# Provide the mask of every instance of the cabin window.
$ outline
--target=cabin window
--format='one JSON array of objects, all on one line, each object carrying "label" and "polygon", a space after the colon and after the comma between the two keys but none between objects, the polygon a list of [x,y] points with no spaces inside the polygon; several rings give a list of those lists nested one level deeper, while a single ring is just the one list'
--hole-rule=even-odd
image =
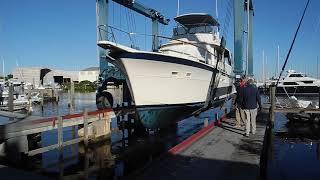
[{"label": "cabin window", "polygon": [[288,77],[304,77],[304,75],[302,74],[292,74]]},{"label": "cabin window", "polygon": [[173,75],[178,75],[178,72],[177,71],[173,71],[172,74]]},{"label": "cabin window", "polygon": [[302,81],[303,83],[308,84],[312,84],[314,82],[312,81]]},{"label": "cabin window", "polygon": [[191,73],[189,72],[187,72],[186,75],[186,77],[191,77]]},{"label": "cabin window", "polygon": [[284,82],[283,85],[299,85],[295,82]]}]

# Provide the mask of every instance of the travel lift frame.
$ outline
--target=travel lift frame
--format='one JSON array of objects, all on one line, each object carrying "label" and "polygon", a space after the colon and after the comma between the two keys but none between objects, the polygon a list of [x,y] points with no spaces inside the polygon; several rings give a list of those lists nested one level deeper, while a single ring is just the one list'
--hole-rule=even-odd
[{"label": "travel lift frame", "polygon": [[[170,19],[165,18],[161,13],[154,9],[145,6],[139,3],[134,0],[96,0],[97,18],[97,26],[98,24],[97,35],[99,40],[108,40],[108,35],[107,37],[108,29],[108,24],[109,6],[109,2],[112,1],[132,10],[152,20],[152,50],[154,51],[158,51],[159,47],[159,23],[166,25],[168,25],[170,20]],[[99,48],[100,71],[101,72],[108,68],[108,64],[105,59],[106,58],[105,54],[107,53],[105,49]],[[106,27],[103,32],[98,29],[102,27]]]},{"label": "travel lift frame", "polygon": [[[132,10],[152,20],[152,51],[157,52],[159,48],[159,23],[164,25],[168,25],[170,20],[164,17],[161,13],[154,9],[145,6],[139,3],[134,0],[96,0],[97,32],[97,39],[101,41],[108,40],[108,28],[109,2],[112,1]],[[97,108],[113,107],[113,97],[110,92],[107,92],[107,86],[111,81],[114,88],[122,89],[123,98],[131,102],[131,98],[127,91],[125,93],[127,86],[124,77],[120,71],[116,67],[110,66],[107,60],[107,53],[109,52],[102,48],[98,47],[98,52],[100,68],[99,83],[98,92],[97,90],[96,98]],[[108,74],[104,77],[102,77],[104,73]],[[119,85],[122,85],[122,88],[119,88]],[[104,28],[102,31],[99,29]]]}]

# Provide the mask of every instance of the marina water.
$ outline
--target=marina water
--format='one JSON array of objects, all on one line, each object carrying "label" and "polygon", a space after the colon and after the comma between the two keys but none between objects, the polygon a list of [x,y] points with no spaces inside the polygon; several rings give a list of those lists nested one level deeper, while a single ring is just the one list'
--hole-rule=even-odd
[{"label": "marina water", "polygon": [[[218,108],[206,111],[196,117],[193,116],[178,122],[175,126],[157,131],[141,132],[135,129],[131,130],[126,129],[122,130],[116,130],[111,133],[111,139],[92,144],[87,148],[81,143],[64,147],[63,152],[63,158],[59,158],[59,154],[58,150],[51,151],[31,157],[26,157],[21,161],[15,164],[7,163],[13,166],[45,175],[49,177],[57,178],[62,177],[66,178],[113,179],[118,179],[133,173],[144,167],[152,160],[162,155],[174,146],[191,135],[203,128],[205,118],[208,118],[210,124],[215,118],[216,112],[220,118],[224,113],[222,109]],[[86,108],[90,111],[96,110],[95,93],[75,93],[75,100],[74,111],[68,107],[68,93],[59,93],[60,100],[58,103],[54,102],[48,102],[44,104],[43,112],[40,105],[34,105],[32,115],[48,117],[58,116],[82,112]],[[52,130],[41,134],[41,138],[38,137],[39,141],[36,146],[46,146],[57,143],[57,130]],[[78,127],[68,127],[63,129],[64,141],[77,137],[77,131]],[[112,129],[118,129],[118,122],[117,118],[113,118],[111,124]],[[227,108],[231,106],[231,101],[226,103]]]}]

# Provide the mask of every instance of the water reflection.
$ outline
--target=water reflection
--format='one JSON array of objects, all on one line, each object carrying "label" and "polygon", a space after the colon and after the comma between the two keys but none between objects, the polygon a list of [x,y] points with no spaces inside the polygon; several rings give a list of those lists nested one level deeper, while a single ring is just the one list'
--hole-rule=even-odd
[{"label": "water reflection", "polygon": [[[64,147],[61,155],[58,150],[51,151],[31,157],[27,157],[23,160],[24,165],[19,167],[24,169],[33,171],[53,178],[92,179],[120,179],[137,171],[147,165],[154,159],[162,155],[174,146],[191,135],[200,130],[203,126],[205,117],[209,119],[209,123],[214,121],[216,112],[221,116],[225,113],[218,108],[216,109],[211,109],[201,114],[197,117],[188,117],[176,123],[167,128],[153,130],[149,130],[143,127],[136,114],[124,115],[112,119],[111,124],[113,131],[110,139],[102,142],[91,143],[90,147],[85,147],[82,143]],[[45,116],[47,117],[82,112],[84,108],[88,108],[89,111],[96,110],[94,93],[82,94],[76,94],[74,110],[68,108],[68,93],[60,93],[60,103],[45,103],[43,112],[38,104],[34,106],[33,115]],[[32,150],[37,147],[42,147],[57,143],[57,133],[55,129],[41,134],[34,138],[40,140],[30,146]],[[70,140],[77,137],[78,126],[64,128],[63,133],[63,137],[64,141]],[[231,101],[230,101],[224,106],[231,107]]]},{"label": "water reflection", "polygon": [[319,123],[315,122],[305,122],[297,121],[293,119],[289,119],[285,116],[280,114],[276,119],[276,126],[275,124],[274,132],[271,137],[271,144],[268,155],[269,159],[268,164],[267,175],[267,179],[281,179],[279,180],[288,179],[320,179],[320,174],[318,173],[320,166],[320,128]]}]

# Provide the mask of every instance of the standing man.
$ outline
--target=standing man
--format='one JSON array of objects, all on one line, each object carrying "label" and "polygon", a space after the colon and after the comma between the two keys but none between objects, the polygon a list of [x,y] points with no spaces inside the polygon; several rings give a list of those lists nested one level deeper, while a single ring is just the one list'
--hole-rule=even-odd
[{"label": "standing man", "polygon": [[245,85],[245,77],[242,77],[239,82],[240,83],[236,84],[236,93],[235,106],[236,112],[235,110],[236,119],[236,123],[234,127],[236,128],[240,128],[241,126],[241,122],[244,122],[245,118],[245,114],[242,108],[241,109],[241,105],[242,91]]},{"label": "standing man", "polygon": [[255,134],[256,130],[256,122],[257,110],[258,106],[256,105],[259,105],[259,112],[261,109],[261,100],[260,95],[258,90],[254,85],[254,81],[253,79],[249,79],[247,82],[247,83],[246,87],[243,88],[241,100],[242,108],[243,108],[246,115],[246,119],[245,136],[249,137],[250,127],[250,123],[252,127],[252,134]]}]

